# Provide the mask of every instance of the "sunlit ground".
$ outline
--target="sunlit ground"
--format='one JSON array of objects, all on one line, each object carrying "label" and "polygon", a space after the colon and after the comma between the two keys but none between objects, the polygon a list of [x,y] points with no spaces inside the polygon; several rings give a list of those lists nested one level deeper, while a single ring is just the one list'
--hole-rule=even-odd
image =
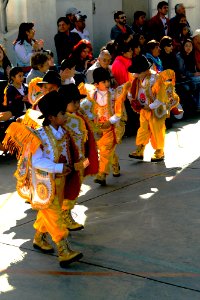
[{"label": "sunlit ground", "polygon": [[[30,205],[26,204],[18,195],[16,191],[9,193],[0,195],[0,246],[0,270],[2,275],[0,275],[0,293],[4,293],[15,289],[9,283],[9,277],[6,273],[6,269],[13,264],[14,264],[23,260],[27,253],[27,252],[21,250],[20,246],[31,239],[18,239],[15,235],[14,228],[21,219],[23,224],[23,219],[27,217],[27,212],[30,208]],[[166,168],[178,168],[176,172],[175,176],[165,176],[166,183],[172,180],[194,161],[200,157],[200,144],[199,140],[200,126],[200,120],[195,124],[189,124],[177,129],[172,130],[166,135],[165,150],[165,161],[164,161]],[[86,220],[86,212],[88,209],[86,206],[77,204],[73,210],[73,216],[76,221],[82,224],[84,224]],[[148,193],[139,195],[142,200],[147,200],[153,197],[160,190],[156,187],[152,187]],[[153,153],[153,148],[148,144],[145,150],[145,160],[150,161],[151,156]],[[80,195],[86,195],[90,191],[92,187],[84,183],[82,187]]]}]

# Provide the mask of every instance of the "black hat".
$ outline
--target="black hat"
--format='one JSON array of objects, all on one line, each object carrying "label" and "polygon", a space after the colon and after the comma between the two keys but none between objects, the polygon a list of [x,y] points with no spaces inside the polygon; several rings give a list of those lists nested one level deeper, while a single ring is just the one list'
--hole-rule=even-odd
[{"label": "black hat", "polygon": [[61,78],[59,74],[55,71],[51,70],[49,70],[44,76],[42,81],[37,83],[37,85],[45,84],[46,83],[55,84],[59,86],[61,85]]},{"label": "black hat", "polygon": [[109,80],[111,79],[110,72],[104,68],[102,67],[97,67],[99,68],[94,69],[93,74],[93,83],[98,83],[102,81]]},{"label": "black hat", "polygon": [[76,20],[78,21],[82,21],[83,20],[84,22],[87,17],[86,15],[76,14]]},{"label": "black hat", "polygon": [[59,90],[59,94],[60,94],[64,97],[65,101],[66,105],[67,104],[73,101],[80,100],[86,97],[86,95],[84,95],[80,94],[78,87],[75,84],[71,83],[70,84],[64,85],[61,86]]},{"label": "black hat", "polygon": [[129,72],[134,73],[141,73],[146,71],[151,68],[152,65],[150,61],[143,55],[141,55],[134,57],[132,60],[132,64],[128,69]]},{"label": "black hat", "polygon": [[39,108],[42,113],[42,116],[39,117],[39,119],[46,118],[50,115],[57,116],[57,114],[61,111],[66,111],[66,103],[64,97],[61,95],[56,91],[51,91],[45,95],[39,100],[38,105]]}]

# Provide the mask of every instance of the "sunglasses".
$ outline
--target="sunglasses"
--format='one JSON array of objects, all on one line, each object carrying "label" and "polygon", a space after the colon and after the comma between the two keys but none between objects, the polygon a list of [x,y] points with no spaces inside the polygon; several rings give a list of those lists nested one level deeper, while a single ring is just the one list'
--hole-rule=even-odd
[{"label": "sunglasses", "polygon": [[118,19],[126,19],[126,16],[123,16]]}]

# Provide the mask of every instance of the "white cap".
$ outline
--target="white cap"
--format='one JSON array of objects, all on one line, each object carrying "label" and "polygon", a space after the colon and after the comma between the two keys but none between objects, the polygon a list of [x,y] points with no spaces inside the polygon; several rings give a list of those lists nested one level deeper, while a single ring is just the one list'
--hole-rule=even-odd
[{"label": "white cap", "polygon": [[80,11],[74,7],[70,7],[72,8],[68,8],[66,12],[66,15],[73,14],[74,15],[79,14],[82,12]]},{"label": "white cap", "polygon": [[200,35],[200,29],[196,29],[192,36],[193,37]]}]

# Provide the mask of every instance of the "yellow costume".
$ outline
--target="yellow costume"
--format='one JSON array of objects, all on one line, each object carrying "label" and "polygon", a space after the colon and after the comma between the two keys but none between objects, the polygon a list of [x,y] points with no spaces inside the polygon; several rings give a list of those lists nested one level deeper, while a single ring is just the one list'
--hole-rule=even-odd
[{"label": "yellow costume", "polygon": [[[45,126],[38,129],[34,130],[26,126],[22,123],[12,123],[6,131],[6,136],[4,140],[4,145],[10,152],[17,151],[17,156],[19,159],[17,170],[15,173],[17,180],[17,190],[21,197],[29,200],[33,209],[39,210],[34,225],[36,232],[33,243],[34,248],[38,249],[46,253],[53,252],[54,250],[47,240],[46,234],[49,233],[57,246],[58,250],[60,265],[65,266],[72,262],[81,258],[82,254],[78,252],[71,250],[65,239],[68,235],[67,225],[64,221],[62,207],[64,199],[74,199],[79,195],[81,183],[80,178],[81,165],[79,161],[79,154],[75,144],[69,133],[60,127],[57,130],[51,126]],[[63,174],[63,165],[68,166]]]},{"label": "yellow costume", "polygon": [[170,110],[178,106],[179,102],[179,98],[175,91],[174,87],[175,83],[175,75],[174,71],[170,70],[166,70],[158,74],[160,75],[154,73],[153,71],[149,71],[150,73],[142,81],[138,78],[134,78],[132,85],[132,94],[130,98],[130,102],[132,107],[135,111],[140,113],[140,127],[138,130],[136,138],[136,145],[138,146],[135,152],[129,154],[129,157],[134,158],[143,159],[143,154],[145,146],[150,141],[152,146],[155,150],[154,156],[152,157],[152,161],[162,160],[164,157],[164,150],[165,128],[165,120],[170,114]]},{"label": "yellow costume", "polygon": [[[116,90],[110,89],[105,93],[102,93],[92,85],[87,84],[78,87],[82,94],[87,94],[87,100],[83,100],[81,103],[81,109],[84,110],[90,120],[94,122],[95,129],[98,133],[99,139],[98,138],[97,143],[99,154],[99,169],[97,177],[98,178],[105,184],[104,180],[110,171],[110,166],[112,163],[113,171],[113,176],[116,169],[116,176],[118,176],[119,168],[118,156],[115,154],[116,145],[121,142],[121,139],[124,133],[125,126],[126,114],[124,108],[124,103],[128,90],[130,87],[130,83],[128,82],[122,86],[118,87]],[[110,121],[110,126],[106,129],[102,129],[101,125],[107,121]]]}]

